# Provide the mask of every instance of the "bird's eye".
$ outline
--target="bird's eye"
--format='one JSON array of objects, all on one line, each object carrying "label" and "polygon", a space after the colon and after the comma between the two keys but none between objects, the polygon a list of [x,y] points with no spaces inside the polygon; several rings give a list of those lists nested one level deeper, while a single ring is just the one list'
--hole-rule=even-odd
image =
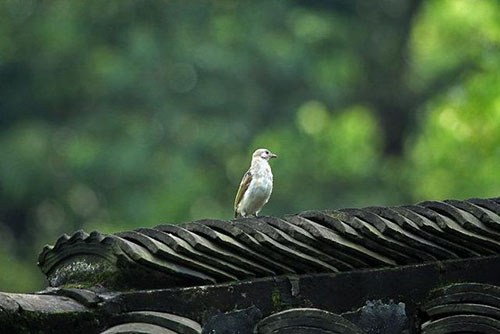
[{"label": "bird's eye", "polygon": [[267,155],[271,153],[270,152],[266,150],[265,152]]}]

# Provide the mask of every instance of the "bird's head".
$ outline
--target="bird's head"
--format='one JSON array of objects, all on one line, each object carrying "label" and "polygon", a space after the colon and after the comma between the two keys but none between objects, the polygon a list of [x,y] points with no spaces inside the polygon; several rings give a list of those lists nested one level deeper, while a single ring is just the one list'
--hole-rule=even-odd
[{"label": "bird's head", "polygon": [[259,149],[257,149],[253,154],[253,158],[261,158],[268,161],[269,159],[278,157],[278,156],[267,149],[263,148]]}]

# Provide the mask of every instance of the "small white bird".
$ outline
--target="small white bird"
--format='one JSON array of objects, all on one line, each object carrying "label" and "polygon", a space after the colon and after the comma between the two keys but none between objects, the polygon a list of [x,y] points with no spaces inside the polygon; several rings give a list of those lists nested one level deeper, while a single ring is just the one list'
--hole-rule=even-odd
[{"label": "small white bird", "polygon": [[257,149],[253,154],[250,168],[244,175],[241,181],[234,203],[234,212],[235,218],[253,216],[257,216],[261,209],[268,201],[272,192],[273,184],[273,175],[268,161],[272,158],[276,158],[278,156],[267,149]]}]

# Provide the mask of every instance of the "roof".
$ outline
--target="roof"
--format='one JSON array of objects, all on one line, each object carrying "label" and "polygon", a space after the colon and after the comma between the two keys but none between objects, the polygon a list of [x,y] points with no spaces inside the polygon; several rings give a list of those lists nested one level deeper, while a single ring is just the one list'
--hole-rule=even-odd
[{"label": "roof", "polygon": [[362,269],[377,268],[500,254],[500,198],[460,200],[430,201],[408,206],[316,211],[309,211],[280,218],[270,217],[247,218],[228,221],[218,220],[205,220],[176,225],[169,224],[106,235],[95,231],[89,234],[79,230],[71,236],[62,235],[53,246],[45,246],[39,257],[39,266],[47,276],[50,286],[57,287],[72,284],[88,287],[95,285],[120,289],[143,288],[163,288],[193,286],[288,274],[325,273],[345,272]]},{"label": "roof", "polygon": [[312,333],[442,333],[462,329],[469,331],[494,332],[499,330],[500,310],[500,198],[430,201],[408,206],[312,211],[281,217],[265,217],[231,220],[206,220],[176,225],[165,225],[112,234],[78,232],[60,237],[53,246],[46,246],[39,256],[39,266],[47,276],[50,287],[43,291],[30,294],[0,293],[0,328],[13,332],[130,333]]}]

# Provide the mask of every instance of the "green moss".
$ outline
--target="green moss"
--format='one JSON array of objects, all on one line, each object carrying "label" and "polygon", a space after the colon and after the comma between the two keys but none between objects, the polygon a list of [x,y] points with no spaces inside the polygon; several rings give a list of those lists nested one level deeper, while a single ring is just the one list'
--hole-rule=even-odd
[{"label": "green moss", "polygon": [[329,210],[328,213],[328,215],[334,218],[341,220],[345,220],[347,217],[347,215],[345,213],[338,211]]},{"label": "green moss", "polygon": [[282,308],[282,304],[280,291],[276,288],[272,291],[271,295],[271,299],[273,307],[273,310],[278,311],[280,311]]},{"label": "green moss", "polygon": [[115,265],[104,259],[93,256],[81,256],[73,258],[69,261],[58,266],[56,270],[47,276],[51,286],[61,286],[67,288],[88,288],[98,286],[105,286],[109,288],[116,287],[116,282],[118,269]]}]

